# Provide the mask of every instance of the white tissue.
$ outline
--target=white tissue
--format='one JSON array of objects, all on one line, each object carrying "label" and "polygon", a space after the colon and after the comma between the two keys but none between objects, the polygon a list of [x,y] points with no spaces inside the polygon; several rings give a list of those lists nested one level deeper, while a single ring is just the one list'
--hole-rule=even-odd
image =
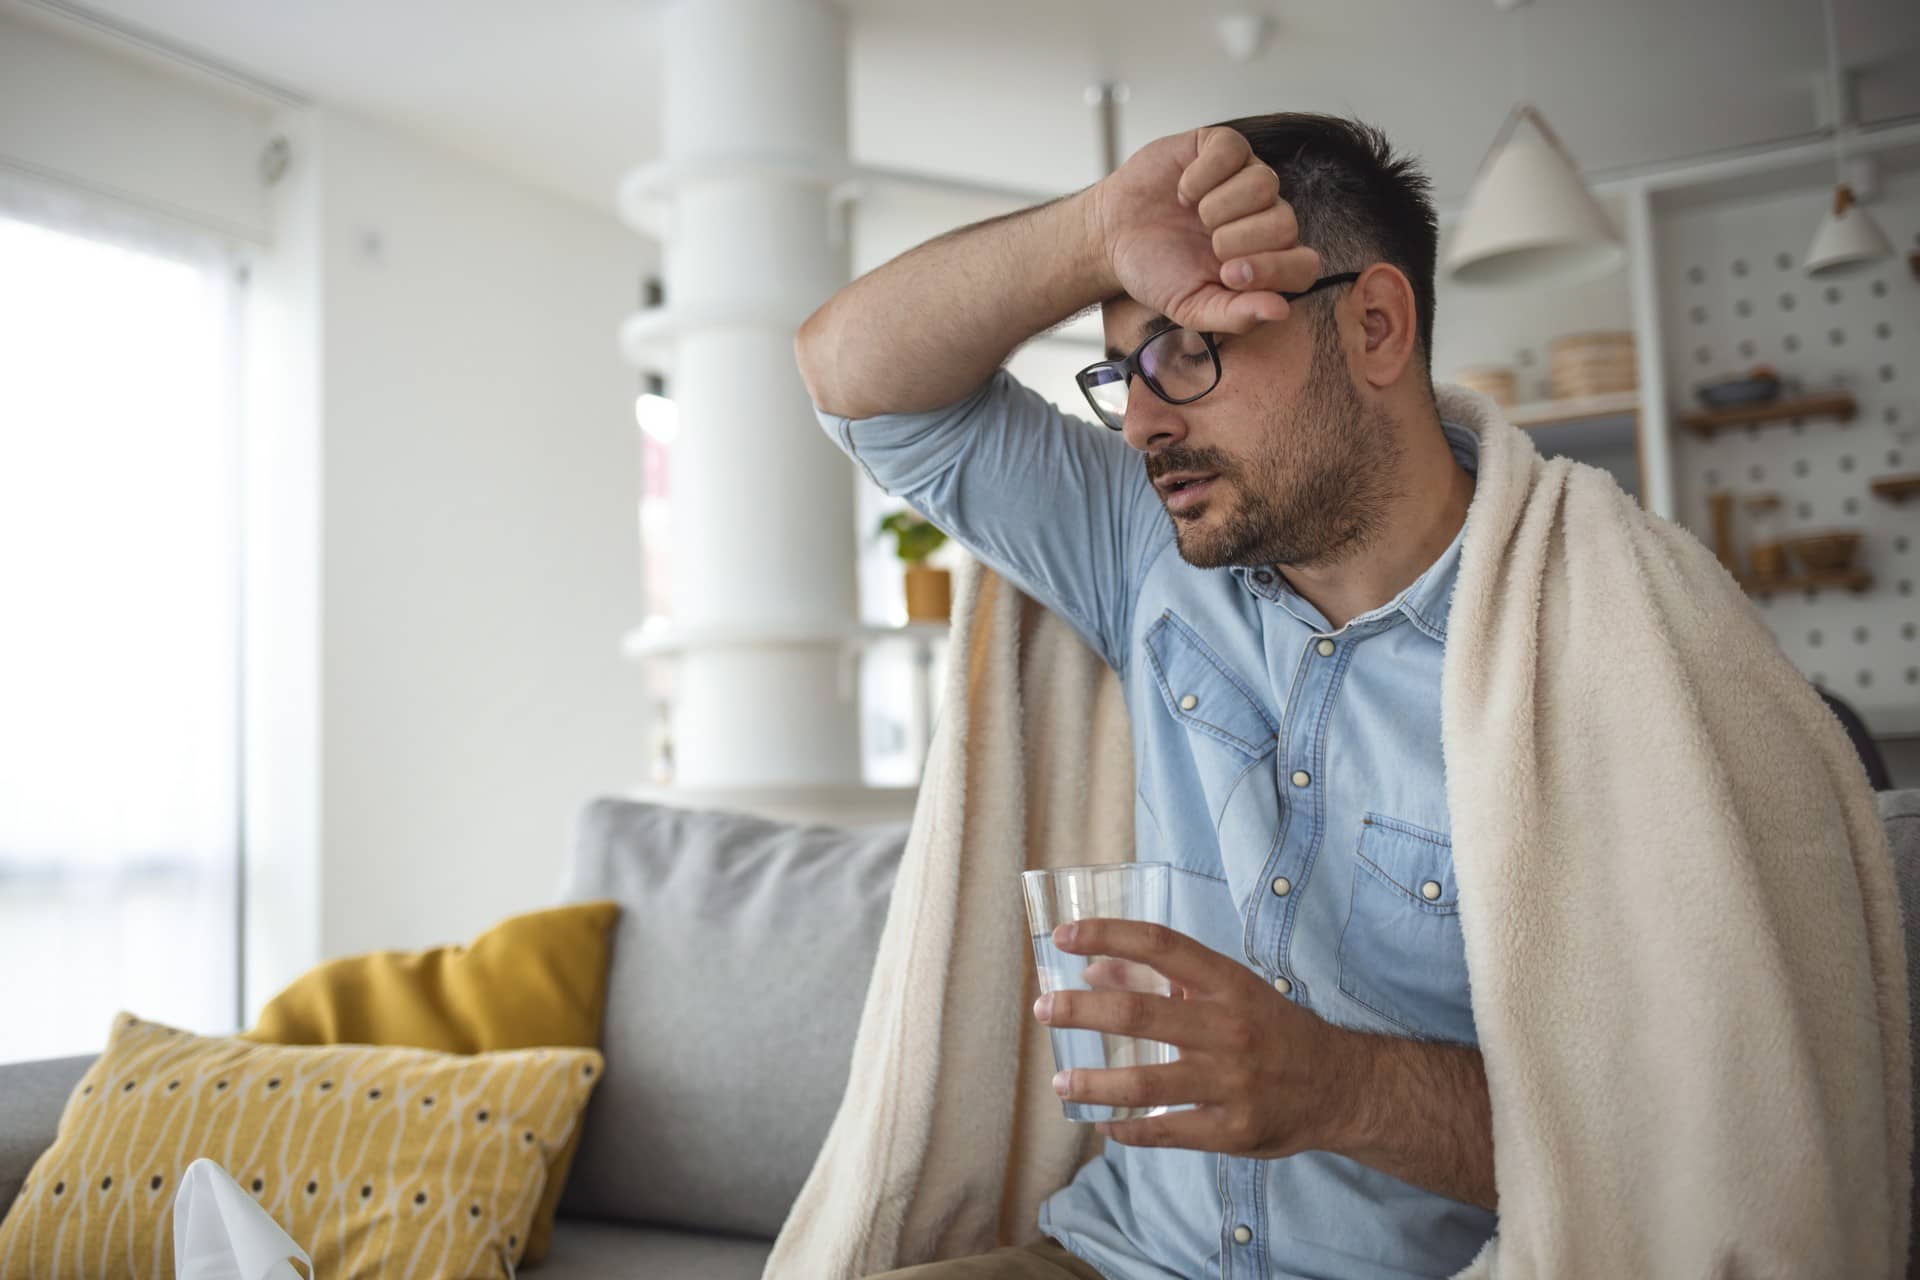
[{"label": "white tissue", "polygon": [[176,1280],[302,1280],[290,1260],[298,1259],[312,1273],[311,1260],[262,1207],[236,1183],[218,1163],[202,1157],[189,1165],[174,1198],[173,1227]]}]

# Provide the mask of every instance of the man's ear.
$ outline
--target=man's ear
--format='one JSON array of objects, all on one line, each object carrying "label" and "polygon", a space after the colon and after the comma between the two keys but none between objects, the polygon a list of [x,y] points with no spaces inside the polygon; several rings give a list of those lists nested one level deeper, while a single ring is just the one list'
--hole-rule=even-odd
[{"label": "man's ear", "polygon": [[1376,263],[1368,267],[1351,286],[1350,305],[1358,308],[1363,342],[1357,356],[1357,370],[1372,387],[1383,389],[1397,382],[1413,358],[1418,336],[1416,297],[1410,282],[1399,269],[1387,263]]}]

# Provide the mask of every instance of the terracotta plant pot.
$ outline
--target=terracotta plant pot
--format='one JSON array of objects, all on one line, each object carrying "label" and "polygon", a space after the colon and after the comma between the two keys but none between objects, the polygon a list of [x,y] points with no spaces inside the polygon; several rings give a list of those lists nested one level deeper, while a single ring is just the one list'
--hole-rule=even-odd
[{"label": "terracotta plant pot", "polygon": [[949,620],[951,603],[951,575],[950,570],[912,563],[905,570],[905,592],[908,621],[913,622],[944,622]]}]

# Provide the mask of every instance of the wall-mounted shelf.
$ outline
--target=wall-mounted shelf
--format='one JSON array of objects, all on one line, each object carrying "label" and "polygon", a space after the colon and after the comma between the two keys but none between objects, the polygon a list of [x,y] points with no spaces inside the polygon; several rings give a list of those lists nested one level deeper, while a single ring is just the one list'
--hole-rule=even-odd
[{"label": "wall-mounted shelf", "polygon": [[1857,411],[1857,402],[1848,392],[1832,392],[1717,410],[1691,412],[1681,415],[1680,422],[1686,429],[1704,437],[1712,437],[1717,431],[1753,425],[1768,425],[1809,418],[1830,418],[1843,422],[1851,421]]},{"label": "wall-mounted shelf", "polygon": [[1920,498],[1920,472],[1879,477],[1870,482],[1870,489],[1875,495],[1893,503],[1902,504],[1909,498]]},{"label": "wall-mounted shelf", "polygon": [[1873,576],[1865,570],[1849,570],[1798,574],[1772,579],[1758,578],[1748,575],[1738,575],[1740,583],[1750,596],[1762,597],[1784,592],[1830,589],[1840,589],[1856,592],[1867,590],[1872,586]]},{"label": "wall-mounted shelf", "polygon": [[1638,415],[1639,393],[1635,390],[1621,392],[1587,397],[1551,399],[1513,405],[1505,410],[1508,420],[1517,426],[1529,429],[1553,424]]},{"label": "wall-mounted shelf", "polygon": [[1636,445],[1640,400],[1637,390],[1596,396],[1537,401],[1510,406],[1504,411],[1509,422],[1528,431],[1543,452],[1578,455],[1584,452],[1607,452],[1633,449]]}]

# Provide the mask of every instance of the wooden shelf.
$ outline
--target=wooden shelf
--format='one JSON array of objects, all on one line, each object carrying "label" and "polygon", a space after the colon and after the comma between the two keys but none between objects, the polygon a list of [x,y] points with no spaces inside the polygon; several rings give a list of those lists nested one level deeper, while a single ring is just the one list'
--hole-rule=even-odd
[{"label": "wooden shelf", "polygon": [[1896,504],[1903,503],[1909,498],[1920,497],[1920,472],[1879,477],[1870,482],[1870,489],[1877,496]]},{"label": "wooden shelf", "polygon": [[1780,578],[1765,579],[1743,574],[1736,576],[1749,595],[1764,596],[1794,591],[1830,589],[1841,589],[1857,592],[1870,588],[1873,582],[1872,575],[1864,570],[1850,570],[1795,574]]},{"label": "wooden shelf", "polygon": [[1637,416],[1640,396],[1636,390],[1589,397],[1553,399],[1513,405],[1504,410],[1508,419],[1514,425],[1529,429],[1544,426],[1593,419],[1610,419],[1625,415]]},{"label": "wooden shelf", "polygon": [[1857,402],[1849,392],[1833,392],[1716,410],[1689,412],[1680,417],[1682,427],[1708,438],[1718,431],[1752,425],[1768,425],[1796,419],[1819,417],[1850,421],[1857,413]]},{"label": "wooden shelf", "polygon": [[1629,391],[1606,395],[1538,401],[1510,406],[1504,410],[1508,422],[1527,431],[1543,453],[1580,455],[1584,453],[1629,451],[1636,448],[1640,393]]}]

